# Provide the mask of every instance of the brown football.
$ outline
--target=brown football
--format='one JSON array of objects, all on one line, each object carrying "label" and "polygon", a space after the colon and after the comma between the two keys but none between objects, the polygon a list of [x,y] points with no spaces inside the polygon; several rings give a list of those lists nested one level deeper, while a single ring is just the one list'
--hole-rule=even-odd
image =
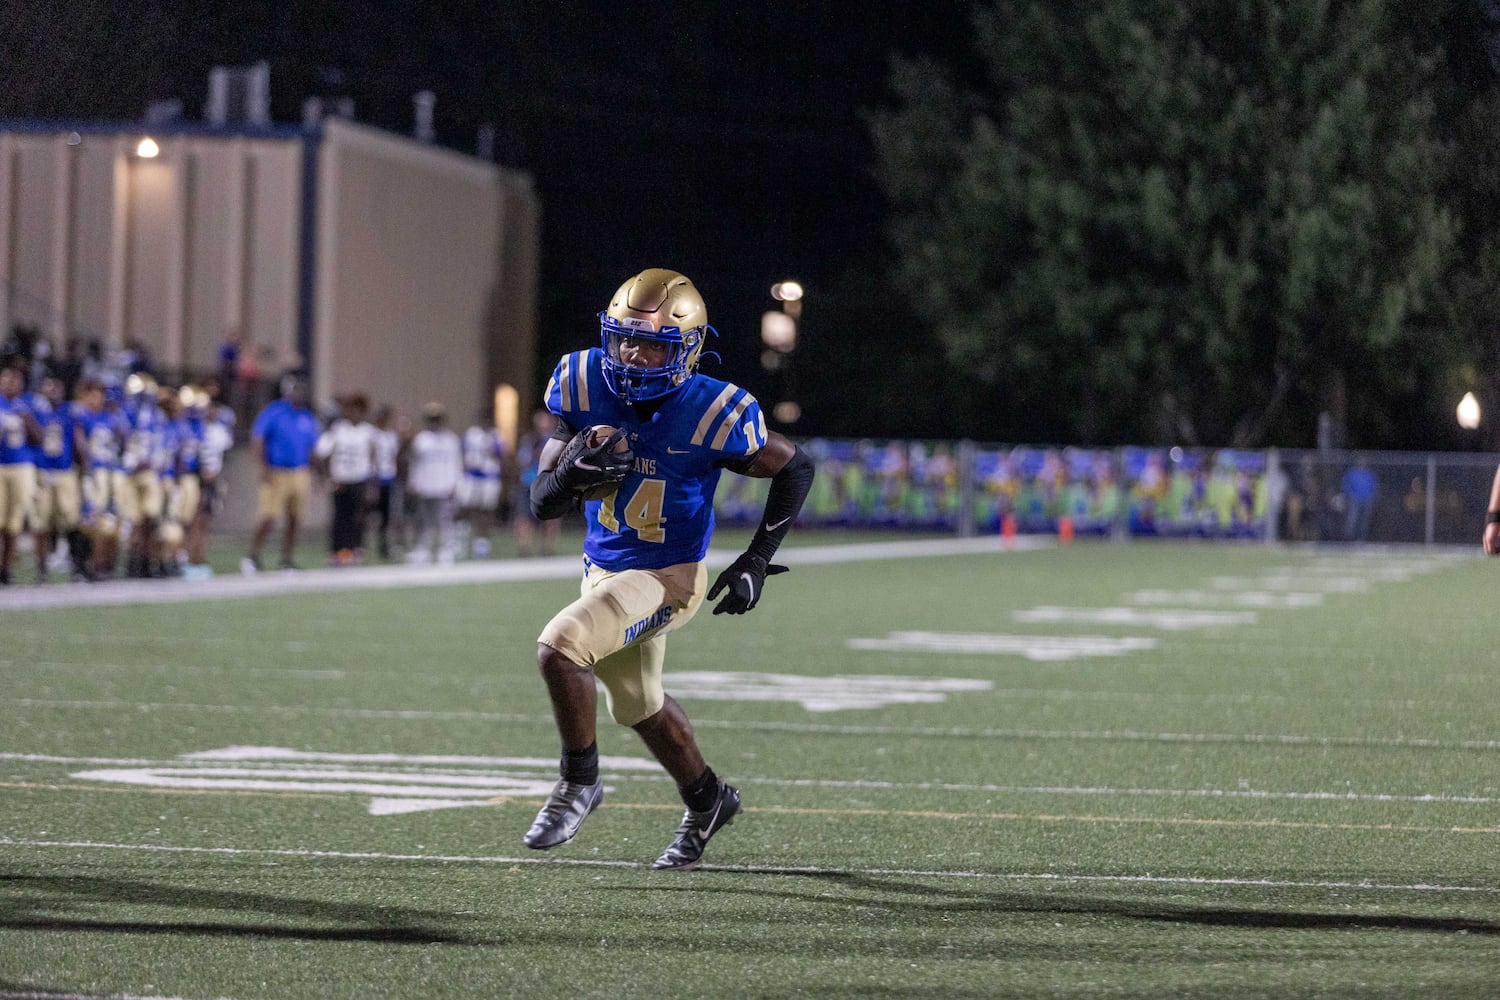
[{"label": "brown football", "polygon": [[[580,496],[586,500],[601,500],[616,492],[619,483],[609,482],[583,488],[578,491]],[[600,445],[616,432],[617,428],[603,424],[593,426],[590,430],[587,442],[592,448]],[[610,450],[616,454],[627,454],[631,452],[627,437],[622,435]]]}]

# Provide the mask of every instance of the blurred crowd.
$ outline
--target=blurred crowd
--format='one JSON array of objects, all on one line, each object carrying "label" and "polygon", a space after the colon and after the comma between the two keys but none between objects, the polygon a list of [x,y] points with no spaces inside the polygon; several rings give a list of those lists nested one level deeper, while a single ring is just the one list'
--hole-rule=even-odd
[{"label": "blurred crowd", "polygon": [[540,412],[510,453],[486,412],[460,433],[449,428],[445,406],[431,401],[414,421],[385,406],[373,409],[364,393],[350,394],[322,413],[308,405],[306,377],[294,366],[271,379],[262,403],[262,375],[210,376],[180,385],[159,381],[148,356],[136,346],[110,352],[75,342],[59,353],[33,331],[20,328],[0,346],[0,584],[12,583],[23,551],[35,562],[35,581],[210,576],[209,537],[226,498],[225,461],[232,448],[245,448],[258,469],[256,529],[240,570],[259,571],[262,546],[279,523],[283,568],[296,568],[296,544],[313,488],[328,492],[332,512],[327,561],[336,567],[365,563],[367,539],[378,559],[444,563],[492,555],[497,527],[513,519],[518,554],[555,553],[557,524],[532,522],[524,497],[541,448],[553,427],[551,414]]}]

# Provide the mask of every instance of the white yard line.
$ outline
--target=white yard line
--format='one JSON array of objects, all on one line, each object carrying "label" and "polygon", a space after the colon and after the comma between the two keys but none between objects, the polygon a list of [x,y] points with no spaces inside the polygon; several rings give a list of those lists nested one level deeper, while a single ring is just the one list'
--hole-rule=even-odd
[{"label": "white yard line", "polygon": [[[220,575],[207,580],[124,580],[95,584],[63,584],[35,587],[11,587],[0,593],[0,611],[92,606],[163,604],[322,592],[426,587],[574,578],[581,574],[581,555],[545,558],[463,562],[448,566],[389,565],[285,572],[265,572],[250,576]],[[791,547],[779,551],[777,560],[792,566],[904,558],[992,554],[1008,551],[998,538],[976,537]],[[1048,538],[1022,538],[1009,548],[1017,552],[1050,548],[1054,543]],[[738,553],[711,549],[707,559],[712,568],[729,564]]]},{"label": "white yard line", "polygon": [[[1151,732],[1142,730],[1057,730],[1006,728],[870,726],[704,719],[694,721],[695,727],[819,735],[834,735],[1049,740],[1104,742],[1297,746],[1332,748],[1382,748],[1460,750],[1500,750],[1500,740],[1446,740],[1413,737],[1327,736],[1292,734]],[[142,703],[119,700],[60,700],[25,698],[0,698],[0,704],[34,708],[129,711],[135,713],[170,711],[197,711],[213,714],[314,716],[402,721],[435,721],[514,722],[543,725],[554,723],[550,716],[463,710],[400,710],[283,705],[275,706],[246,706],[180,703]]]},{"label": "white yard line", "polygon": [[[703,871],[728,871],[782,875],[821,875],[828,874],[1021,881],[1183,885],[1324,890],[1329,889],[1439,893],[1500,894],[1500,887],[1419,883],[1409,884],[1366,882],[1322,881],[1110,874],[1018,873],[872,868],[842,868],[815,866],[703,865]],[[130,851],[258,857],[273,857],[485,865],[549,865],[640,870],[646,867],[645,863],[613,860],[578,859],[563,857],[406,854],[299,849],[257,849],[134,844],[82,841],[50,841],[0,838],[0,846],[81,850]]]},{"label": "white yard line", "polygon": [[[302,780],[341,779],[373,781],[394,773],[405,779],[437,776],[446,784],[482,785],[485,780],[525,776],[538,767],[555,763],[549,759],[434,755],[288,753],[280,757],[226,756],[214,751],[168,759],[117,758],[0,752],[0,762],[140,768],[173,776],[222,776],[218,770],[201,765],[227,759],[238,762],[232,776],[253,777],[265,774]],[[990,794],[1098,797],[1147,797],[1184,799],[1305,801],[1339,803],[1406,803],[1428,805],[1492,805],[1500,803],[1500,796],[1421,793],[1199,788],[1182,789],[1099,786],[1008,785],[987,783],[907,782],[864,779],[821,779],[744,775],[738,780],[746,786],[907,791],[911,790]],[[663,782],[668,780],[651,760],[606,755],[600,759],[613,781]],[[329,771],[324,762],[341,762],[365,766]]]}]

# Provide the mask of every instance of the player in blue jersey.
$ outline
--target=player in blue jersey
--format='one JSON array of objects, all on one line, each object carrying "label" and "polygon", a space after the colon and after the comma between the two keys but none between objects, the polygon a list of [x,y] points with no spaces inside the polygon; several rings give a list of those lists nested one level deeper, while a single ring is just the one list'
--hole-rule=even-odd
[{"label": "player in blue jersey", "polygon": [[28,519],[35,488],[34,446],[41,437],[30,406],[22,394],[25,387],[25,377],[20,368],[5,363],[0,369],[0,586],[11,583],[10,572],[18,536],[24,529]]},{"label": "player in blue jersey", "polygon": [[[624,283],[600,316],[601,347],[563,356],[547,386],[547,406],[559,419],[557,434],[544,446],[529,499],[538,518],[557,518],[584,497],[587,523],[581,596],[552,619],[539,636],[538,659],[562,742],[561,777],[523,841],[538,850],[569,842],[603,797],[595,731],[597,678],[614,721],[634,729],[677,784],[687,809],[680,827],[653,867],[682,870],[697,867],[708,840],[740,811],[740,795],[705,763],[683,709],[661,687],[666,636],[692,618],[703,603],[723,596],[713,613],[743,614],[757,605],[766,577],[785,570],[769,562],[800,509],[813,480],[813,462],[787,438],[767,430],[757,401],[739,386],[695,372],[707,337],[713,334],[702,297],[685,275],[651,268]],[[771,481],[764,517],[747,550],[708,587],[705,557],[712,534],[714,490],[724,470]],[[609,436],[592,430],[601,426],[618,429]]]},{"label": "player in blue jersey", "polygon": [[42,379],[31,405],[40,434],[40,444],[35,448],[36,486],[32,516],[38,582],[45,582],[48,576],[48,561],[60,539],[66,539],[75,579],[82,580],[86,575],[84,540],[79,528],[81,500],[77,461],[82,448],[82,429],[78,419],[79,406],[65,400],[63,380],[50,374]]},{"label": "player in blue jersey", "polygon": [[79,383],[77,394],[79,402],[78,419],[83,430],[84,443],[83,462],[82,519],[90,551],[90,579],[106,579],[114,572],[119,533],[119,513],[116,498],[124,488],[120,461],[125,439],[129,432],[128,424],[117,404],[107,398],[105,388],[97,379],[87,378]]}]

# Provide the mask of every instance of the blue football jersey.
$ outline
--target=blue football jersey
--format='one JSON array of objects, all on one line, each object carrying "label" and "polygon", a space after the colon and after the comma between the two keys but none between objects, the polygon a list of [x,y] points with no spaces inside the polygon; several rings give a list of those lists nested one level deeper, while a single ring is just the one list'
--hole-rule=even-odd
[{"label": "blue football jersey", "polygon": [[547,407],[574,431],[602,423],[625,430],[635,457],[635,467],[612,496],[585,504],[588,531],[584,545],[585,557],[606,570],[655,569],[703,559],[714,527],[713,498],[724,464],[745,459],[763,448],[768,434],[759,404],[748,392],[731,383],[696,373],[680,388],[667,395],[649,420],[643,421],[608,389],[603,377],[601,349],[595,348],[563,356],[549,381],[546,396]]},{"label": "blue football jersey", "polygon": [[120,458],[125,438],[128,433],[128,424],[123,414],[113,410],[94,411],[79,407],[78,419],[83,426],[85,434],[87,466],[92,470],[119,470]]},{"label": "blue football jersey", "polygon": [[28,436],[27,417],[32,412],[25,398],[18,396],[13,399],[0,398],[0,465],[27,464],[34,462],[34,452]]},{"label": "blue football jersey", "polygon": [[74,429],[76,422],[75,404],[67,403],[55,406],[45,397],[38,393],[30,396],[29,403],[41,434],[41,443],[34,448],[34,461],[38,468],[50,471],[62,471],[73,468],[75,459]]}]

